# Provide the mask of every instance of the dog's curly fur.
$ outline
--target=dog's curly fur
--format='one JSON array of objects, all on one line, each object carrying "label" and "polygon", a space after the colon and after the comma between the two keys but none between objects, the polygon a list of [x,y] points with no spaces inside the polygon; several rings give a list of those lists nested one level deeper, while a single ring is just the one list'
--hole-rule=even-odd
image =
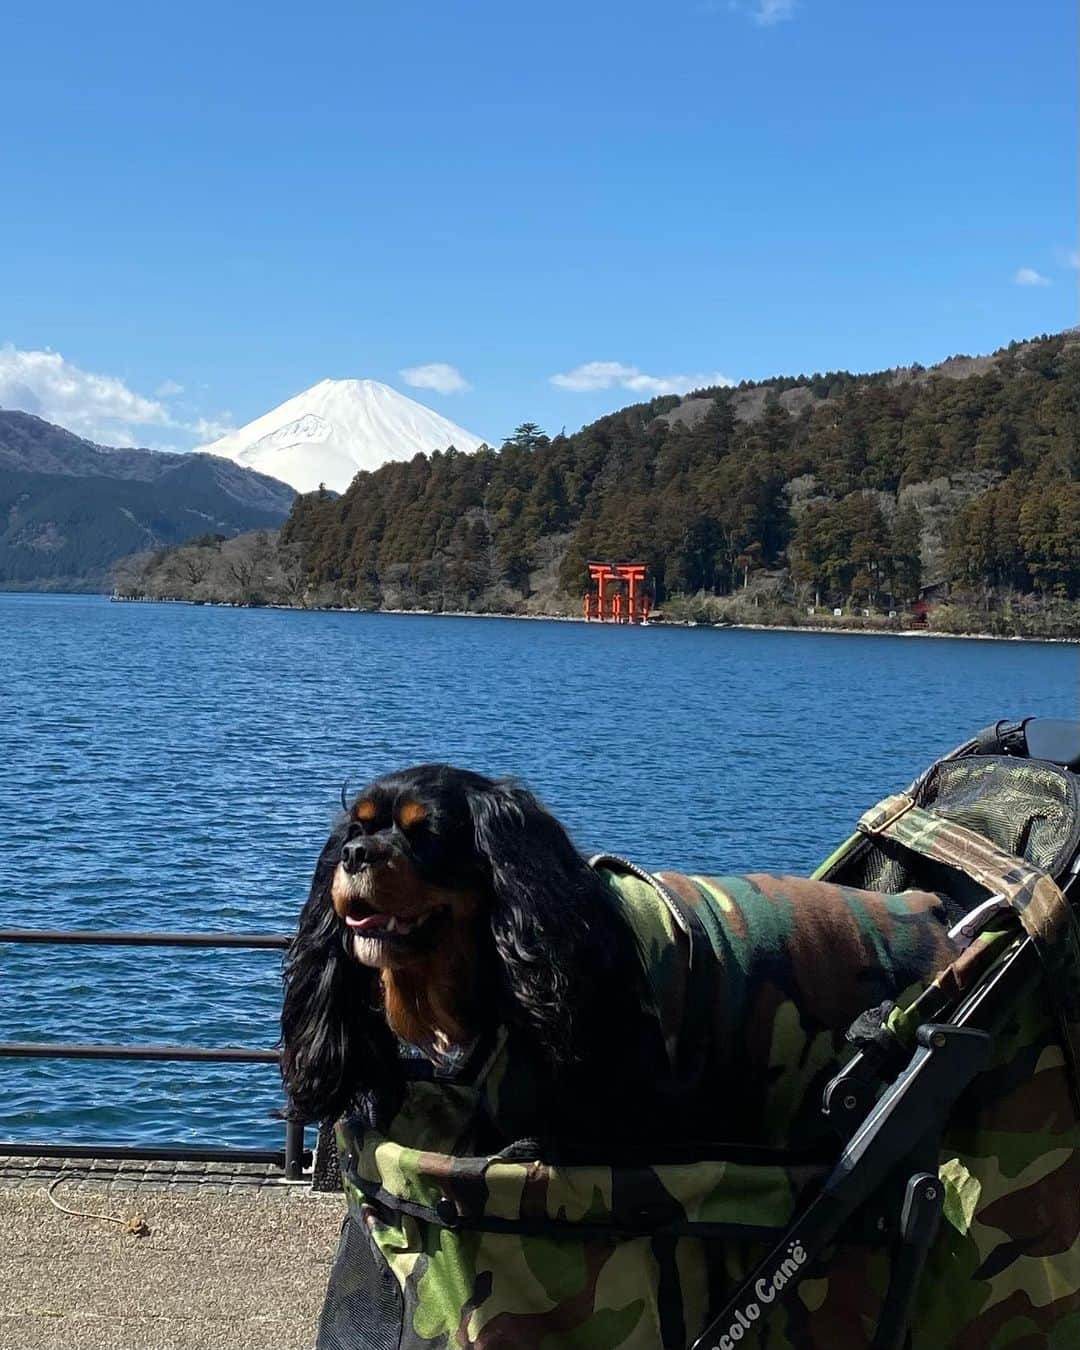
[{"label": "dog's curly fur", "polygon": [[587,1140],[619,1120],[623,1136],[647,1137],[656,1122],[647,1086],[664,1076],[667,1061],[656,1021],[644,1011],[645,974],[635,939],[602,879],[589,867],[557,820],[521,785],[432,763],[379,778],[361,792],[323,847],[295,940],[286,956],[282,1029],[284,1082],[294,1115],[310,1121],[337,1117],[373,1093],[393,1096],[402,1073],[398,1036],[436,1060],[496,1025],[506,1026],[539,1077],[541,1113],[531,1134],[538,1138]]}]

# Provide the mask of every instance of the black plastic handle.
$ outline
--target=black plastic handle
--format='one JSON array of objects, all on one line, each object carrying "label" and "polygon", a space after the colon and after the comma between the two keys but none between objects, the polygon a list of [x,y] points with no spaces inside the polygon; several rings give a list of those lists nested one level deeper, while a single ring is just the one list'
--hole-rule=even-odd
[{"label": "black plastic handle", "polygon": [[1050,762],[1075,772],[1080,772],[1080,722],[1057,719],[1040,719],[1032,718],[1026,722],[1024,728],[1027,751],[1029,758]]}]

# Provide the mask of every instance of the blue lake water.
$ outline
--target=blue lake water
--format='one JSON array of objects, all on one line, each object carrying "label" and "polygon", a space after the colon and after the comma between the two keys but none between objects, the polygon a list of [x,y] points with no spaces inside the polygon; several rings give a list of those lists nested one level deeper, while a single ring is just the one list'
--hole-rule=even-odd
[{"label": "blue lake water", "polygon": [[[0,595],[0,926],[289,931],[346,779],[355,786],[394,766],[436,759],[523,778],[567,824],[584,851],[616,851],[649,866],[708,872],[809,870],[847,835],[861,811],[983,725],[1004,716],[1077,716],[1080,648],[1060,645],[685,629],[627,629],[562,623],[111,604],[99,597]],[[277,1033],[279,958],[276,953],[0,946],[0,1039],[272,1046]],[[0,1139],[279,1145],[281,1128],[266,1118],[281,1097],[273,1068],[0,1059]]]}]

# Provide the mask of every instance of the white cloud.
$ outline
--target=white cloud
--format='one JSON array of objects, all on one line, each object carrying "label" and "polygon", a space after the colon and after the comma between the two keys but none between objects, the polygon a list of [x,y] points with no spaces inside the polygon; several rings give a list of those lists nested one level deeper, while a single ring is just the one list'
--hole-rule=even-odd
[{"label": "white cloud", "polygon": [[[147,446],[163,450],[177,450],[175,435],[197,437],[200,443],[216,439],[233,429],[232,414],[226,411],[215,417],[200,416],[191,422],[175,415],[161,400],[184,392],[180,384],[170,379],[159,384],[153,397],[142,396],[117,377],[83,370],[52,350],[20,350],[9,344],[0,346],[0,407],[28,412],[101,444],[122,447]],[[160,429],[168,428],[172,434],[165,441]]]},{"label": "white cloud", "polygon": [[208,444],[236,430],[235,421],[231,412],[226,411],[216,418],[199,417],[195,422],[188,425],[187,429],[194,433],[198,440],[199,445]]},{"label": "white cloud", "polygon": [[169,413],[160,401],[138,394],[117,377],[84,371],[53,351],[22,351],[9,344],[0,347],[0,406],[30,412],[88,438],[111,444],[130,446],[136,443],[132,433],[133,428],[171,425]]},{"label": "white cloud", "polygon": [[1047,286],[1051,284],[1050,280],[1035,269],[1028,267],[1019,267],[1014,276],[1015,284],[1023,286]]},{"label": "white cloud", "polygon": [[446,363],[436,362],[401,369],[399,373],[404,382],[413,387],[433,390],[443,394],[461,393],[466,391],[471,387],[457,368]]},{"label": "white cloud", "polygon": [[1080,251],[1059,248],[1055,250],[1056,257],[1059,263],[1075,270],[1080,268]]},{"label": "white cloud", "polygon": [[701,15],[712,14],[724,11],[734,14],[743,14],[759,26],[765,27],[774,26],[793,17],[800,0],[736,0],[699,0],[694,11]]},{"label": "white cloud", "polygon": [[560,388],[576,392],[590,392],[618,387],[653,397],[666,394],[683,394],[695,388],[732,385],[735,381],[719,372],[656,376],[645,373],[638,367],[610,361],[593,361],[582,364],[568,372],[556,374],[550,377],[550,382]]},{"label": "white cloud", "polygon": [[757,0],[751,12],[754,22],[761,26],[772,26],[792,18],[796,7],[796,0]]}]

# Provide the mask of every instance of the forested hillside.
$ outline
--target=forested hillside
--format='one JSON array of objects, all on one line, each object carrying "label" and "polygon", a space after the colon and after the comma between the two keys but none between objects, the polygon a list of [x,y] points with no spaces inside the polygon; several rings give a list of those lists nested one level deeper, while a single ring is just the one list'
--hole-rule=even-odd
[{"label": "forested hillside", "polygon": [[[861,377],[844,372],[709,390],[628,407],[572,434],[551,439],[527,423],[498,451],[422,455],[358,475],[342,498],[316,492],[297,499],[280,537],[290,584],[281,601],[324,605],[499,612],[578,612],[589,559],[647,561],[659,606],[683,617],[725,617],[750,602],[773,619],[839,606],[848,613],[901,611],[922,595],[951,600],[987,616],[985,626],[1003,631],[1057,631],[1075,622],[1080,594],[1080,337],[1069,333],[1013,345],[991,357],[957,357],[929,370],[915,367]],[[129,586],[137,593],[192,595],[179,561],[164,554]],[[1014,621],[1015,614],[1053,609],[1055,627]],[[194,598],[217,598],[204,588]]]},{"label": "forested hillside", "polygon": [[359,475],[341,499],[313,494],[297,499],[282,540],[299,545],[305,577],[313,593],[358,605],[488,608],[526,603],[535,592],[581,596],[587,558],[645,560],[655,580],[657,601],[702,591],[724,596],[774,572],[777,586],[824,603],[901,604],[942,583],[978,591],[1080,595],[1080,340],[1072,333],[1012,345],[992,358],[956,358],[930,371],[915,368],[864,376],[841,373],[704,391],[684,400],[668,397],[622,409],[569,436],[548,437],[527,425],[498,452],[433,454]]}]

